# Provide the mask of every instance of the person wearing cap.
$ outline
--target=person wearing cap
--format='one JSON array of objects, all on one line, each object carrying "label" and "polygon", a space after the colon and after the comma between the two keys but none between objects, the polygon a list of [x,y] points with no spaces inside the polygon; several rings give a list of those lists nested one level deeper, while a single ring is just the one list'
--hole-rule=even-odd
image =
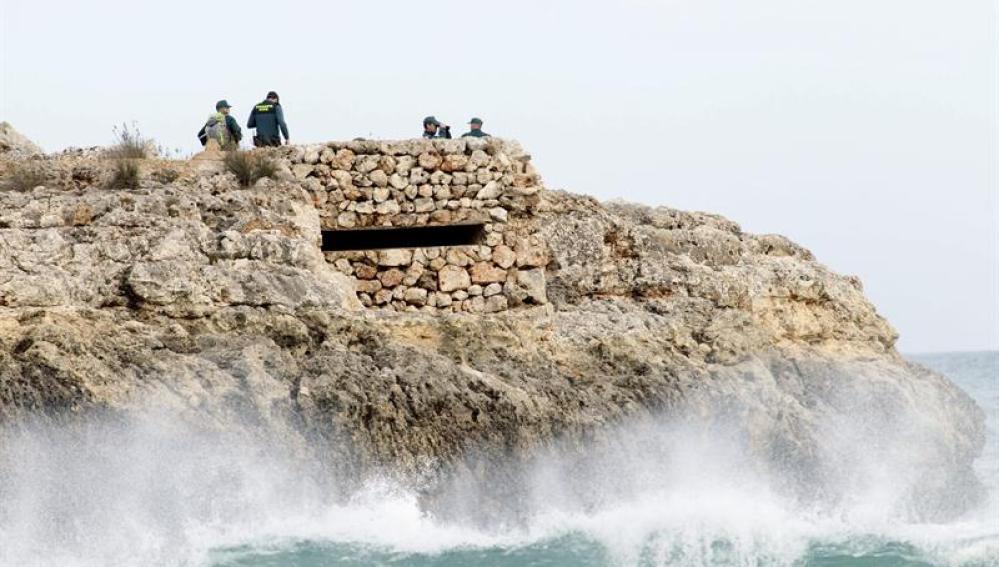
[{"label": "person wearing cap", "polygon": [[423,122],[423,138],[430,139],[451,139],[450,127],[441,123],[433,116],[427,116]]},{"label": "person wearing cap", "polygon": [[224,98],[216,103],[216,112],[209,117],[205,124],[198,133],[198,137],[203,145],[207,145],[209,139],[215,139],[223,150],[237,149],[242,136],[242,131],[235,118],[230,115],[231,106]]},{"label": "person wearing cap", "polygon": [[469,123],[470,131],[462,135],[462,137],[490,137],[490,134],[486,133],[481,129],[483,122],[481,119],[476,117],[471,119]]},{"label": "person wearing cap", "polygon": [[256,128],[256,134],[253,138],[254,145],[260,147],[281,145],[281,136],[283,135],[285,144],[289,143],[289,136],[278,94],[273,91],[269,91],[264,101],[253,107],[246,126],[251,129]]}]

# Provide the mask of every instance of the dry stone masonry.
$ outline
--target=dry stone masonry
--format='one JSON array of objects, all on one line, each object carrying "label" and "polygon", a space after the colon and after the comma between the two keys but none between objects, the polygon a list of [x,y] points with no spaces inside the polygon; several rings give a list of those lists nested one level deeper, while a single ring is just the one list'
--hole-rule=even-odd
[{"label": "dry stone masonry", "polygon": [[305,185],[320,213],[323,231],[464,225],[482,225],[477,241],[458,246],[397,248],[381,250],[364,249],[362,244],[349,251],[326,251],[326,259],[340,271],[357,279],[357,298],[367,307],[400,311],[499,312],[516,306],[546,303],[544,268],[548,261],[547,247],[540,237],[535,211],[540,199],[541,182],[528,156],[516,142],[492,139],[418,140],[390,142],[361,140],[282,149],[291,174]]}]

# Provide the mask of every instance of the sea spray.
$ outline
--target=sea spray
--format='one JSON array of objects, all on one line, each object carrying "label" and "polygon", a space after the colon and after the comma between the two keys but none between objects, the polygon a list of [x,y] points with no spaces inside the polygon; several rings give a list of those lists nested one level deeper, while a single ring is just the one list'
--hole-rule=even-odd
[{"label": "sea spray", "polygon": [[222,541],[241,541],[248,529],[277,517],[292,515],[321,495],[317,472],[304,461],[297,461],[273,440],[253,439],[252,430],[202,430],[174,416],[147,414],[141,418],[95,417],[57,426],[30,424],[8,432],[0,442],[0,532],[6,545],[0,546],[0,563],[7,565],[148,565],[193,564],[203,552]]},{"label": "sea spray", "polygon": [[776,465],[735,419],[699,420],[659,417],[606,427],[599,436],[584,442],[566,440],[518,462],[491,462],[471,455],[455,473],[430,484],[392,480],[375,472],[363,479],[339,479],[329,466],[304,454],[281,438],[251,426],[209,428],[178,416],[152,412],[114,417],[87,416],[70,425],[32,424],[6,430],[0,441],[0,565],[51,565],[87,567],[101,565],[356,565],[394,563],[420,565],[781,565],[850,565],[858,556],[870,559],[865,565],[919,565],[999,565],[999,529],[994,496],[957,519],[927,522],[925,510],[911,506],[912,486],[922,486],[923,475],[912,467],[930,465],[914,416],[899,415],[885,422],[884,405],[866,403],[840,409],[839,418],[820,425],[816,461],[826,485],[807,499],[798,483],[808,475]]}]

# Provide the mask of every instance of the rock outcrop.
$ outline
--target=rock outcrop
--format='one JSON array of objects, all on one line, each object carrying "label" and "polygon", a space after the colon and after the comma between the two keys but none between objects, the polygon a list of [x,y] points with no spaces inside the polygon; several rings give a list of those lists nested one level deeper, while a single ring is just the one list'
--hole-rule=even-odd
[{"label": "rock outcrop", "polygon": [[8,122],[0,122],[0,155],[6,154],[21,157],[44,153],[42,149],[29,139],[18,132]]},{"label": "rock outcrop", "polygon": [[[230,174],[208,173],[189,163],[150,161],[143,165],[143,186],[132,190],[102,190],[98,182],[106,166],[96,159],[67,156],[46,158],[53,177],[67,182],[26,192],[0,192],[0,423],[13,424],[27,415],[60,421],[96,411],[129,414],[156,405],[207,427],[245,426],[280,431],[287,442],[355,472],[380,467],[417,472],[430,462],[446,468],[471,452],[520,459],[552,441],[589,439],[611,424],[658,414],[725,417],[742,423],[754,449],[775,466],[792,467],[809,487],[822,485],[820,434],[843,417],[860,412],[886,436],[903,430],[926,446],[922,495],[960,507],[959,488],[972,484],[971,464],[983,441],[981,411],[944,377],[905,362],[894,349],[896,333],[866,299],[857,279],[831,273],[801,247],[780,236],[745,234],[735,223],[714,215],[612,203],[556,191],[536,190],[504,201],[505,191],[518,187],[516,167],[457,184],[451,179],[452,200],[398,173],[402,155],[393,165],[364,156],[387,153],[371,142],[355,142],[357,152],[348,145],[284,149],[285,176],[240,189]],[[399,219],[395,214],[417,214],[413,188],[439,211],[484,211],[495,224],[520,222],[524,229],[487,247],[489,260],[448,258],[453,249],[438,249],[432,284],[409,272],[414,258],[380,261],[386,252],[326,258],[320,248],[320,230],[341,227],[362,202],[398,202],[385,218],[353,215],[351,224]],[[413,168],[440,164],[476,151],[446,141],[414,142]],[[504,296],[517,309],[445,309],[457,301]],[[379,308],[369,282],[404,291]],[[483,164],[503,161],[481,149]],[[505,222],[489,209],[510,209]],[[330,195],[357,190],[357,199]],[[398,312],[392,306],[429,308]]]}]

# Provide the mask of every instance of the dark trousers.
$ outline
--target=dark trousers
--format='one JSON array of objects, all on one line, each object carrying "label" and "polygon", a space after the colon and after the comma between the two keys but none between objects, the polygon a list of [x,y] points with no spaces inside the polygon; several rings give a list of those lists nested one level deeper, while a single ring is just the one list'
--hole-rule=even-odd
[{"label": "dark trousers", "polygon": [[254,146],[259,147],[276,147],[281,145],[281,141],[279,137],[270,137],[262,138],[254,135],[253,140]]}]

